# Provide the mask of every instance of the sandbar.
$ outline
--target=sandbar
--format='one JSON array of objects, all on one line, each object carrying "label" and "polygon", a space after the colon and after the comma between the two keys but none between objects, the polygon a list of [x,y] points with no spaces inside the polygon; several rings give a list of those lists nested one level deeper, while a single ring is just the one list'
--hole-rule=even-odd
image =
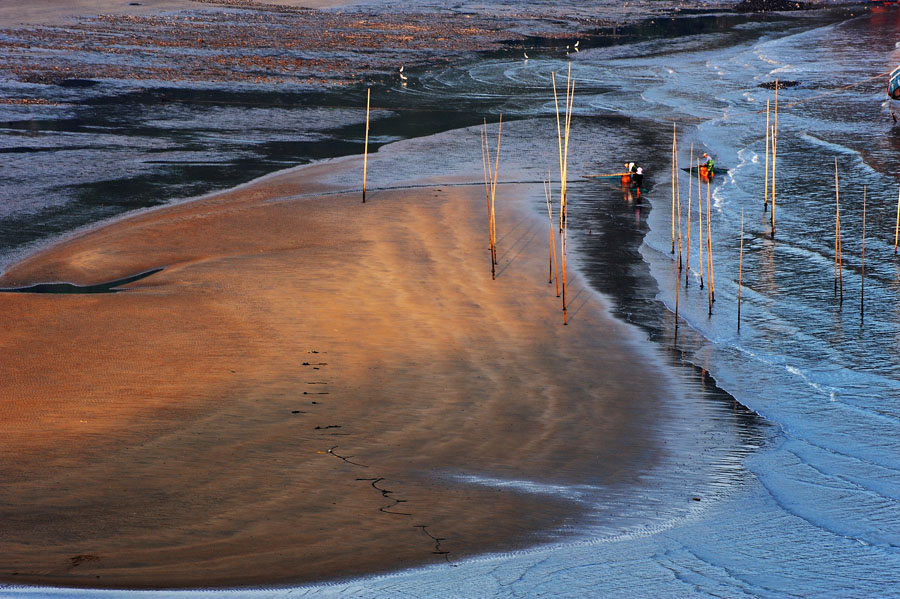
[{"label": "sandbar", "polygon": [[491,278],[484,187],[466,180],[419,180],[369,193],[366,204],[348,182],[360,179],[362,158],[351,157],[279,173],[226,192],[139,214],[80,233],[21,261],[0,278],[2,289],[51,282],[92,285],[162,268],[113,294],[1,293],[4,399],[0,404],[0,581],[68,586],[131,588],[187,588],[287,584],[336,579],[429,564],[446,566],[482,552],[514,551],[581,533],[585,507],[562,493],[530,492],[528,486],[629,485],[659,453],[652,423],[671,381],[629,328],[610,317],[603,303],[572,270],[568,273],[569,325],[563,325],[561,301],[548,281],[549,226],[529,205],[542,192],[539,184],[502,185],[498,194],[499,276]]}]

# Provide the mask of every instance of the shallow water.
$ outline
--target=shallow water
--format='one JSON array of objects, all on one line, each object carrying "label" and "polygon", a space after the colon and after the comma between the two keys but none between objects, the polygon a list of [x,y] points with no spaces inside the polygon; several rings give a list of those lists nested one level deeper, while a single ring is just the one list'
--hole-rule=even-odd
[{"label": "shallow water", "polygon": [[[577,82],[570,173],[611,172],[627,158],[646,167],[650,188],[641,200],[627,197],[617,184],[574,179],[570,186],[570,218],[579,266],[594,287],[611,298],[613,313],[638,325],[674,363],[696,364],[676,371],[680,389],[655,432],[670,451],[636,490],[591,486],[571,490],[596,506],[596,516],[579,539],[567,545],[311,589],[291,589],[298,596],[586,596],[900,596],[900,460],[898,359],[894,347],[900,333],[896,311],[900,274],[892,249],[897,187],[895,160],[900,138],[884,104],[884,79],[864,80],[892,69],[900,58],[895,46],[900,11],[889,9],[838,22],[819,14],[772,17],[761,23],[740,17],[706,19],[693,35],[667,35],[621,45],[582,43],[582,51],[568,56],[558,48],[525,59],[501,55],[420,75],[411,85],[389,89],[400,105],[432,108],[424,120],[441,120],[438,103],[453,93],[456,107],[471,113],[434,127],[452,129],[503,113],[523,120],[505,125],[501,159],[515,160],[515,179],[539,180],[553,165],[555,137],[549,81],[570,65]],[[23,199],[4,216],[5,227],[40,231],[4,249],[7,260],[35,240],[103,217],[103,206],[79,200],[95,185],[108,198],[98,157],[129,147],[138,158],[126,162],[116,180],[138,187],[151,151],[173,160],[232,161],[255,151],[254,168],[271,168],[256,152],[285,120],[262,109],[252,131],[203,132],[197,123],[246,118],[222,106],[203,116],[181,106],[150,119],[167,133],[140,138],[115,127],[101,133],[60,125],[27,125],[3,131],[55,152],[70,140],[82,178],[63,190],[29,183],[27,159],[5,176]],[[716,300],[711,318],[696,274],[678,279],[679,331],[674,333],[675,282],[671,242],[668,152],[672,121],[679,123],[679,162],[686,164],[691,143],[732,168],[711,186]],[[383,147],[369,174],[377,190],[416,175],[480,176],[476,131],[458,130]],[[778,78],[800,81],[780,94],[775,240],[762,209],[765,101],[775,95],[757,85]],[[358,148],[359,128],[339,124],[360,116],[352,110],[316,109],[312,100],[306,113],[289,112],[311,141],[345,139],[348,152]],[[837,156],[841,184],[844,268],[842,304],[834,290],[834,160]],[[867,187],[865,314],[860,316],[862,185]],[[745,212],[741,332],[736,332],[738,251],[742,208]],[[83,592],[15,589],[16,596],[82,596]],[[185,143],[169,155],[169,132],[183,126]],[[396,122],[379,143],[413,135]],[[288,590],[230,592],[234,596],[284,596]],[[540,486],[540,481],[467,481],[480,484]],[[193,172],[185,170],[174,196],[184,192]],[[85,217],[69,221],[72,204],[84,208]],[[277,160],[307,160],[291,148]],[[695,219],[691,263],[696,266],[698,250]],[[60,219],[56,230],[41,220],[46,213]],[[688,174],[680,176],[682,199],[687,199]],[[712,386],[706,372],[743,407]],[[543,197],[529,198],[540,213]],[[408,158],[421,157],[412,173]]]}]

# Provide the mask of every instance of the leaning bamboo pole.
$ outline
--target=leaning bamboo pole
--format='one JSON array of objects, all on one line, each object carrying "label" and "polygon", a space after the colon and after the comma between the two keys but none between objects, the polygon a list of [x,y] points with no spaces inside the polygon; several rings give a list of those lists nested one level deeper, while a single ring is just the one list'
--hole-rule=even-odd
[{"label": "leaning bamboo pole", "polygon": [[[704,289],[704,279],[703,274],[704,264],[703,251],[704,253],[703,240],[703,218],[702,187],[698,180],[698,206],[699,238],[700,254],[699,258],[700,262],[700,289]],[[698,177],[700,172],[700,165],[698,160]]]},{"label": "leaning bamboo pole", "polygon": [[843,298],[842,271],[842,250],[839,197],[839,186],[837,157],[835,157],[835,182],[836,204],[835,231],[835,293],[839,295],[839,300],[842,305]]},{"label": "leaning bamboo pole", "polygon": [[483,163],[484,179],[486,199],[486,207],[489,220],[489,250],[491,258],[492,273],[494,269],[494,233],[492,223],[490,197],[491,186],[490,182],[493,181],[493,174],[490,167],[491,161],[487,132],[487,125],[485,118],[481,135],[481,139]]},{"label": "leaning bamboo pole", "polygon": [[742,207],[741,218],[739,262],[739,277],[738,284],[737,307],[737,331],[740,332],[741,314],[741,301],[742,279],[743,240],[744,220],[744,211]]},{"label": "leaning bamboo pole", "polygon": [[706,216],[707,230],[706,245],[707,255],[707,261],[706,265],[707,271],[707,287],[708,297],[709,315],[712,316],[713,290],[712,263],[711,228],[710,221],[711,221],[710,200],[710,186],[708,178],[707,181],[707,211]]},{"label": "leaning bamboo pole", "polygon": [[774,122],[772,133],[772,165],[771,188],[771,233],[774,239],[775,231],[776,183],[775,185],[776,177],[777,145],[778,129],[778,80],[776,80],[775,91]]},{"label": "leaning bamboo pole", "polygon": [[768,209],[769,171],[769,159],[770,123],[770,102],[767,97],[766,122],[765,155],[765,171],[764,194],[764,214]]},{"label": "leaning bamboo pole", "polygon": [[567,162],[571,125],[572,111],[574,100],[574,91],[575,81],[571,77],[571,62],[569,65],[569,72],[567,76],[567,99],[565,125],[565,131],[563,155],[563,172],[564,189],[563,194],[564,200],[563,213],[563,217],[567,219],[567,170],[568,162]]},{"label": "leaning bamboo pole", "polygon": [[[690,272],[691,231],[692,197],[693,159],[693,141],[691,145],[689,168],[689,183],[688,200],[687,204],[688,208],[687,221],[686,258],[685,269],[685,288],[688,288]],[[698,173],[698,186],[699,184],[699,171]]]},{"label": "leaning bamboo pole", "polygon": [[367,88],[367,93],[366,122],[364,149],[364,167],[363,180],[362,203],[365,203],[366,199],[367,171],[367,154],[369,131],[370,100],[371,92],[371,88]]}]

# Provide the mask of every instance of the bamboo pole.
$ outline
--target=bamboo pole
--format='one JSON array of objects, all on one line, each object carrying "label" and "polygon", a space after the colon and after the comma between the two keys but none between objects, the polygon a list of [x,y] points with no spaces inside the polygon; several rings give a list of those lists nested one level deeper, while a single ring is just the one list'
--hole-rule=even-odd
[{"label": "bamboo pole", "polygon": [[835,181],[836,203],[835,238],[835,293],[839,292],[840,304],[842,304],[843,298],[842,271],[842,248],[840,216],[839,191],[839,183],[838,174],[837,157],[835,157]]},{"label": "bamboo pole", "polygon": [[[687,224],[686,262],[685,271],[685,288],[688,288],[690,272],[691,231],[692,205],[692,186],[693,164],[693,144],[692,142],[691,147],[689,167],[689,183]],[[698,186],[699,184],[699,171],[698,173]]]},{"label": "bamboo pole", "polygon": [[491,204],[491,194],[494,177],[491,165],[491,158],[489,146],[486,120],[485,118],[482,133],[482,149],[486,199],[486,205],[489,222],[489,249],[491,264],[492,280],[494,280],[496,275],[495,262],[493,214]]},{"label": "bamboo pole", "polygon": [[566,261],[567,237],[567,223],[564,223],[563,226],[561,238],[562,261],[562,297],[564,321],[564,325],[567,325],[567,310],[566,287],[566,283],[567,265]]},{"label": "bamboo pole", "polygon": [[679,169],[677,151],[677,141],[675,142],[674,166],[676,195],[678,230],[678,272],[680,273],[683,267],[682,260],[683,255],[682,238],[681,212],[680,195],[680,180],[677,175]]},{"label": "bamboo pole", "polygon": [[860,304],[860,317],[862,322],[864,315],[864,292],[865,270],[865,251],[866,229],[866,187],[864,184],[863,212],[862,227],[862,249],[861,272]]},{"label": "bamboo pole", "polygon": [[900,192],[898,192],[897,219],[895,229],[895,237],[894,254],[897,255],[898,245],[898,235],[900,235]]},{"label": "bamboo pole", "polygon": [[765,169],[764,198],[764,214],[768,209],[769,171],[769,152],[770,130],[770,102],[767,97],[766,123]]},{"label": "bamboo pole", "polygon": [[495,154],[495,164],[493,174],[493,179],[491,189],[491,199],[490,222],[493,242],[492,247],[492,279],[496,278],[494,265],[497,265],[497,245],[495,199],[498,177],[499,165],[500,145],[502,129],[502,113],[499,118],[498,129],[498,139]]},{"label": "bamboo pole", "polygon": [[555,240],[553,232],[552,213],[552,202],[550,174],[548,170],[548,180],[545,188],[546,204],[547,202],[550,232],[549,230],[550,238],[551,271],[556,273],[555,282],[556,280],[556,296],[560,298],[559,279],[559,271],[555,247]]},{"label": "bamboo pole", "polygon": [[676,125],[673,121],[673,140],[670,154],[671,162],[671,191],[672,195],[671,208],[671,216],[670,220],[671,224],[671,252],[674,256],[675,250],[675,205],[676,201],[675,184],[675,158],[676,154],[675,145],[675,129]]},{"label": "bamboo pole", "polygon": [[709,316],[712,316],[713,291],[712,272],[712,257],[711,234],[711,227],[710,223],[711,219],[710,202],[710,186],[708,178],[707,180],[707,220],[707,235],[706,239],[707,247],[707,261],[706,265],[707,271],[707,288],[708,296]]},{"label": "bamboo pole", "polygon": [[742,279],[742,269],[743,247],[744,214],[744,211],[742,207],[741,218],[740,249],[739,252],[739,275],[738,286],[737,309],[737,331],[740,332],[741,316],[741,301]]},{"label": "bamboo pole", "polygon": [[714,267],[714,262],[712,249],[711,232],[711,217],[710,194],[710,183],[707,179],[707,258],[709,266],[708,273],[708,283],[710,290],[711,301],[715,303]]},{"label": "bamboo pole", "polygon": [[[699,237],[700,255],[700,289],[704,289],[704,279],[703,274],[704,264],[703,251],[704,253],[703,242],[703,232],[702,189],[698,180],[698,211],[699,231],[700,239]],[[698,159],[698,177],[700,172],[700,165]]]},{"label": "bamboo pole", "polygon": [[772,134],[772,165],[771,188],[771,232],[773,239],[775,234],[775,219],[776,195],[775,191],[777,151],[778,123],[778,80],[776,80],[775,91],[774,124]]},{"label": "bamboo pole", "polygon": [[[564,192],[563,165],[562,136],[562,129],[560,119],[557,90],[555,80],[555,72],[552,72],[551,75],[553,88],[556,116],[558,135],[558,153],[560,173],[560,192],[561,196],[560,213],[560,219],[559,228],[561,233],[563,228]],[[567,89],[568,91],[568,82]]]},{"label": "bamboo pole", "polygon": [[490,167],[491,161],[487,133],[487,124],[485,118],[481,135],[481,139],[483,163],[484,179],[486,199],[486,207],[489,220],[489,250],[491,258],[492,272],[494,271],[494,244],[493,229],[491,220],[490,187],[489,176],[491,182],[493,179],[493,174]]},{"label": "bamboo pole", "polygon": [[371,88],[367,88],[366,124],[364,148],[364,167],[363,180],[362,203],[365,203],[366,199],[367,164],[367,152],[369,132],[370,99],[371,93]]},{"label": "bamboo pole", "polygon": [[676,294],[676,302],[674,318],[674,341],[677,345],[678,323],[679,307],[680,291],[680,287],[679,272],[676,264],[673,260],[674,277]]},{"label": "bamboo pole", "polygon": [[575,81],[571,77],[571,62],[569,65],[569,72],[567,76],[567,95],[566,118],[564,147],[563,160],[564,174],[563,178],[564,184],[563,199],[564,197],[563,214],[563,218],[567,219],[567,161],[572,113],[574,98],[574,91]]}]

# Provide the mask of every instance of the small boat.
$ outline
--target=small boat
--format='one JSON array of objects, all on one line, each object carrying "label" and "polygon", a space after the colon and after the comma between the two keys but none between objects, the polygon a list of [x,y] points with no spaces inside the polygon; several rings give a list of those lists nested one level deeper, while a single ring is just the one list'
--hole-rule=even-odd
[{"label": "small boat", "polygon": [[887,92],[889,97],[894,100],[900,100],[900,66],[899,66],[891,72]]},{"label": "small boat", "polygon": [[[716,166],[714,168],[713,177],[717,173],[724,173],[732,169],[730,167]],[[697,167],[682,167],[682,170],[693,174],[697,172]],[[700,165],[700,174],[701,178],[707,178],[705,165]]]}]

